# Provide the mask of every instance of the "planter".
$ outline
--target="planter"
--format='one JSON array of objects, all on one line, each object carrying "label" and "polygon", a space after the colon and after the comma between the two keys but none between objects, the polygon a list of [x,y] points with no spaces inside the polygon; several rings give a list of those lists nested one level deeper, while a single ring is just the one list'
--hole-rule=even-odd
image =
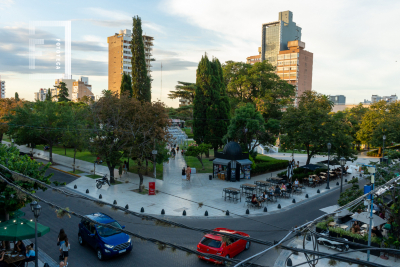
[{"label": "planter", "polygon": [[329,236],[337,238],[337,237],[341,237],[338,235],[338,233],[330,231],[329,232]]},{"label": "planter", "polygon": [[325,230],[319,227],[316,227],[316,231],[317,233],[321,233],[322,231],[326,231]]}]

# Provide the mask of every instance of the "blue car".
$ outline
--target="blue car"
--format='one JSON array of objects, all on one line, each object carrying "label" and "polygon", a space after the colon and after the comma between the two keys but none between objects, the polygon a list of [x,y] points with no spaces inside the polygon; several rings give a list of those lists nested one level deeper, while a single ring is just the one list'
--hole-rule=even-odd
[{"label": "blue car", "polygon": [[[102,225],[93,224],[83,218],[79,224],[79,228],[78,239],[80,245],[88,244],[96,250],[97,256],[99,260],[132,251],[132,242],[130,236],[117,230],[101,226]],[[101,213],[95,213],[84,216],[92,220],[103,224],[107,224],[116,227],[123,230],[126,226],[121,226],[118,222],[109,216],[105,214]]]}]

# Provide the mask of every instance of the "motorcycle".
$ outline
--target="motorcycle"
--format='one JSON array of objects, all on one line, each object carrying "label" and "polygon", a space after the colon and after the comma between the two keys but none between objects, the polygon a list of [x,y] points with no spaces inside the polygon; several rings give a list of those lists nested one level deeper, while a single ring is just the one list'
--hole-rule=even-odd
[{"label": "motorcycle", "polygon": [[[324,245],[330,248],[335,249],[341,252],[350,250],[349,249],[349,245],[327,239],[323,237],[319,237],[317,240],[318,244],[323,245]],[[329,232],[327,231],[323,232],[321,232],[321,235],[329,236]],[[344,238],[340,238],[338,239],[343,239],[344,241],[348,241],[348,240]]]},{"label": "motorcycle", "polygon": [[99,190],[102,186],[102,185],[107,184],[110,186],[109,180],[107,179],[107,175],[104,175],[101,179],[97,179],[96,182],[96,186]]}]

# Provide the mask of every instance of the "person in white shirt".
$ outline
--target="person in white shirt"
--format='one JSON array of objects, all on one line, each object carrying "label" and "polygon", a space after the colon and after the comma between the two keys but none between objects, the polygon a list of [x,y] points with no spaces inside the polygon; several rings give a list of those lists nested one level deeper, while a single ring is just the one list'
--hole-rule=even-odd
[{"label": "person in white shirt", "polygon": [[69,265],[68,264],[67,260],[69,256],[70,244],[68,241],[68,238],[65,238],[65,242],[60,246],[60,250],[62,253],[64,257],[64,265],[65,267]]}]

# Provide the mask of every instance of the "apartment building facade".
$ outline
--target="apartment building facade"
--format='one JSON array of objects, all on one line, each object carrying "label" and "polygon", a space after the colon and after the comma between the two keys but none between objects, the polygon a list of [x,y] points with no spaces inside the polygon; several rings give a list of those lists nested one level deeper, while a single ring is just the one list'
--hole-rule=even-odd
[{"label": "apartment building facade", "polygon": [[[131,66],[132,68],[131,59],[132,56],[131,51],[131,46],[132,34],[131,30],[126,29],[120,31],[114,35],[107,38],[107,42],[109,47],[108,74],[108,89],[114,92],[120,92],[121,82],[123,73],[131,75]],[[144,35],[142,37],[144,46],[146,63],[147,70],[147,74],[151,79],[151,61],[155,61],[152,57],[152,50],[154,38],[150,36]]]},{"label": "apartment building facade", "polygon": [[61,82],[64,82],[66,86],[66,87],[68,90],[68,99],[72,100],[72,96],[73,84],[75,81],[71,76],[70,79],[56,79],[55,82],[54,87],[58,87]]},{"label": "apartment building facade", "polygon": [[386,101],[388,103],[392,103],[398,100],[398,98],[396,94],[395,95],[387,96],[372,95],[371,100],[372,103],[374,103],[378,102],[382,100]]},{"label": "apartment building facade", "polygon": [[313,60],[313,54],[305,50],[305,43],[297,40],[295,41],[289,41],[287,45],[288,49],[279,52],[277,59],[277,75],[282,79],[295,86],[296,88],[296,97],[301,96],[304,92],[312,90],[312,82]]},{"label": "apartment building facade", "polygon": [[89,83],[88,77],[85,77],[81,76],[78,80],[73,82],[72,98],[73,99],[71,100],[76,102],[83,98],[85,96],[86,96],[93,99],[93,101],[95,97],[92,91],[92,87]]},{"label": "apartment building facade", "polygon": [[48,89],[42,88],[40,88],[38,92],[34,92],[34,97],[35,101],[45,101],[46,97],[46,96]]},{"label": "apartment building facade", "polygon": [[247,57],[246,59],[246,63],[249,64],[253,65],[254,64],[258,62],[261,62],[261,47],[259,47],[258,50],[259,54],[254,56]]},{"label": "apartment building facade", "polygon": [[5,98],[5,93],[6,89],[5,85],[5,81],[1,79],[1,74],[0,77],[0,98]]},{"label": "apartment building facade", "polygon": [[346,103],[346,97],[343,95],[330,95],[329,98],[330,96],[330,101],[332,101],[334,105],[345,105]]}]

